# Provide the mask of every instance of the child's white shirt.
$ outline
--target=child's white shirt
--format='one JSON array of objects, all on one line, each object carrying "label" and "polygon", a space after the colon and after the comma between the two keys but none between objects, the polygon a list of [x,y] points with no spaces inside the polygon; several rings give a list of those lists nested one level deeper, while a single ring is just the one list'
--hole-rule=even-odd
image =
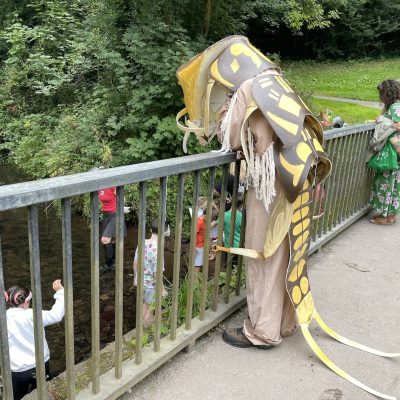
[{"label": "child's white shirt", "polygon": [[[33,316],[33,312],[32,308],[23,309],[25,308],[16,307],[6,310],[9,349],[11,369],[14,372],[22,372],[36,367],[35,352],[34,337]],[[44,359],[46,363],[50,357],[50,352],[44,332],[44,327],[50,325],[60,322],[64,316],[64,288],[54,294],[55,303],[50,311],[42,310],[44,346]]]}]

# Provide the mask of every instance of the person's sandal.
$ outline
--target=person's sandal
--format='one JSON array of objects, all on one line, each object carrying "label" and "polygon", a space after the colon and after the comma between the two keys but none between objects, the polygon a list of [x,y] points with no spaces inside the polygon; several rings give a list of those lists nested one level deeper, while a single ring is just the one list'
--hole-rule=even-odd
[{"label": "person's sandal", "polygon": [[387,217],[387,220],[388,224],[395,224],[396,222],[396,217],[394,216],[389,216],[391,217]]}]

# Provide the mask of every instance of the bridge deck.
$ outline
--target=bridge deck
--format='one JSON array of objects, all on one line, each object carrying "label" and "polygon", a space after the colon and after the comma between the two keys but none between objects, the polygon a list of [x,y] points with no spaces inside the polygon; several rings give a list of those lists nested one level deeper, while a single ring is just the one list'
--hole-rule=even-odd
[{"label": "bridge deck", "polygon": [[[312,400],[377,399],[336,375],[317,360],[300,333],[290,338],[284,339],[280,347],[269,351],[253,349],[239,349],[228,346],[221,339],[221,330],[217,329],[209,336],[199,341],[192,353],[180,353],[169,362],[133,388],[131,394],[124,394],[122,400],[172,400],[188,398],[195,400],[217,399],[222,400],[250,399],[254,400],[277,399],[293,400],[302,399]],[[314,300],[321,317],[334,329],[346,337],[383,351],[400,351],[400,312],[399,270],[400,248],[397,241],[400,236],[400,223],[392,226],[376,226],[368,223],[368,218],[364,217],[343,232],[311,257],[309,271]],[[324,352],[340,367],[348,373],[374,389],[389,395],[400,397],[400,359],[385,359],[348,347],[329,338],[314,323],[311,327],[311,333]],[[230,327],[239,326],[246,316],[244,309],[221,324]]]}]

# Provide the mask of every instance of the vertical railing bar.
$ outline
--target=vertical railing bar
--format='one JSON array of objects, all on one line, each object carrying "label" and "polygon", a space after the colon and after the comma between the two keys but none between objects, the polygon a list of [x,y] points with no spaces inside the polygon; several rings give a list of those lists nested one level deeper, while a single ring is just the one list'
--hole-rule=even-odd
[{"label": "vertical railing bar", "polygon": [[337,184],[335,188],[335,192],[333,204],[333,215],[334,217],[333,222],[333,226],[336,227],[339,222],[340,208],[340,194],[342,191],[342,179],[344,172],[343,173],[344,166],[344,162],[347,146],[347,142],[348,136],[344,136],[346,137],[342,137],[340,141],[341,147],[340,155],[336,163],[337,171],[338,175]]},{"label": "vertical railing bar", "polygon": [[[330,183],[331,179],[331,175],[329,175],[326,180],[320,183],[320,187],[319,198],[317,206],[318,215],[322,207],[322,216],[314,222],[316,222],[315,236],[314,239],[315,240],[317,236],[320,237],[322,236],[323,226],[324,220],[327,216],[326,209],[326,203],[327,189]],[[326,147],[326,153],[328,154],[330,150],[334,143],[332,141],[328,141]]]},{"label": "vertical railing bar", "polygon": [[158,352],[160,349],[162,313],[161,304],[162,300],[163,278],[164,256],[164,247],[165,239],[164,235],[165,231],[166,213],[166,201],[167,181],[167,177],[160,177],[160,184],[159,207],[158,233],[157,254],[156,288],[155,307],[155,323],[154,346],[154,351]]},{"label": "vertical railing bar", "polygon": [[3,390],[3,398],[7,400],[13,400],[13,396],[12,377],[11,371],[9,350],[8,339],[7,322],[6,311],[6,305],[5,298],[2,294],[5,292],[4,278],[3,263],[2,258],[1,235],[0,238],[0,344],[1,348],[0,355],[0,365],[1,369],[0,371],[2,380]]},{"label": "vertical railing bar", "polygon": [[353,152],[355,161],[354,166],[351,185],[351,190],[350,203],[347,210],[347,215],[349,216],[353,214],[358,208],[358,201],[359,191],[363,185],[359,180],[363,165],[365,165],[364,144],[364,132],[356,132],[356,141]]},{"label": "vertical railing bar", "polygon": [[74,329],[73,306],[73,278],[72,255],[72,244],[71,221],[71,203],[70,198],[61,199],[62,211],[62,230],[63,252],[63,278],[65,290],[65,295],[64,299],[65,303],[65,336],[66,358],[67,397],[70,400],[75,399],[75,391],[74,348]]},{"label": "vertical railing bar", "polygon": [[92,192],[90,196],[91,206],[91,322],[92,352],[92,390],[93,394],[98,394],[100,391],[100,330],[99,297],[99,207],[98,192]]},{"label": "vertical railing bar", "polygon": [[332,149],[332,153],[328,155],[332,163],[332,171],[329,177],[329,186],[327,183],[326,190],[325,214],[324,216],[323,233],[325,233],[332,228],[332,223],[333,209],[332,211],[333,198],[337,177],[337,168],[336,164],[337,160],[337,154],[339,150],[339,139],[335,138],[330,140]]},{"label": "vertical railing bar", "polygon": [[47,399],[45,366],[44,357],[44,342],[43,331],[42,308],[41,283],[40,261],[39,240],[38,215],[38,205],[33,205],[28,207],[29,246],[30,254],[30,261],[31,283],[33,298],[32,297],[34,332],[35,349],[36,369],[36,375],[38,398],[43,399]]},{"label": "vertical railing bar", "polygon": [[353,151],[355,147],[356,134],[352,134],[349,139],[349,143],[348,150],[346,154],[346,177],[345,175],[346,180],[345,193],[343,200],[341,219],[343,221],[347,219],[347,210],[350,199],[352,187],[352,173],[354,166],[354,155]]},{"label": "vertical railing bar", "polygon": [[194,283],[194,269],[196,246],[197,219],[198,209],[198,200],[200,188],[200,171],[198,170],[194,172],[193,193],[192,217],[191,220],[190,248],[189,258],[188,273],[188,289],[186,310],[186,314],[185,329],[190,331],[193,311]]},{"label": "vertical railing bar", "polygon": [[213,196],[215,177],[215,167],[211,167],[209,171],[209,183],[207,200],[206,223],[206,231],[204,247],[204,253],[202,273],[201,287],[200,302],[200,314],[199,318],[202,322],[205,318],[206,302],[207,299],[208,285],[209,255],[210,251],[210,231],[212,219],[213,203]]},{"label": "vertical railing bar", "polygon": [[[313,218],[316,216],[314,215],[319,215],[319,212],[321,208],[323,193],[324,195],[324,186],[325,182],[321,183],[316,180],[318,179],[315,179],[315,183],[313,193],[313,210],[312,214]],[[319,229],[321,217],[319,219],[313,219],[312,224],[313,225],[312,230],[312,241],[315,241]],[[329,150],[330,144],[328,141],[325,150],[326,154]],[[319,196],[318,200],[315,200],[318,192]],[[319,193],[318,190],[318,185],[319,187]]]},{"label": "vertical railing bar", "polygon": [[180,276],[181,254],[181,239],[182,235],[183,213],[184,188],[185,174],[178,174],[177,193],[177,200],[176,215],[174,247],[174,260],[173,271],[172,294],[171,319],[170,323],[171,327],[170,336],[171,340],[176,340],[176,335],[178,312],[178,304],[179,282]]},{"label": "vertical railing bar", "polygon": [[350,190],[350,194],[348,203],[348,207],[346,209],[346,213],[347,217],[351,216],[354,212],[354,208],[356,195],[358,186],[357,183],[359,165],[362,163],[361,156],[361,144],[362,134],[358,132],[355,136],[355,141],[353,155],[354,162],[353,163],[352,173],[350,185],[351,186]]},{"label": "vertical railing bar", "polygon": [[364,152],[367,148],[368,144],[368,131],[360,133],[361,138],[360,149],[360,153],[359,157],[361,158],[359,165],[357,176],[359,183],[355,197],[355,210],[359,210],[361,208],[362,198],[362,192],[366,181],[361,181],[362,178],[366,179],[366,168],[367,170],[366,164],[367,160],[365,158],[366,153]]},{"label": "vertical railing bar", "polygon": [[[368,176],[368,183],[366,193],[366,197],[364,203],[364,205],[370,204],[370,190],[371,192],[373,182],[374,174],[372,170],[368,171],[366,171],[366,175]],[[369,140],[372,135],[373,132],[371,130],[369,138]],[[367,170],[366,167],[365,170]]]},{"label": "vertical railing bar", "polygon": [[[235,227],[236,216],[237,194],[239,182],[240,168],[240,160],[235,161],[235,170],[233,190],[232,196],[231,219],[230,224],[229,243],[229,247],[233,246]],[[229,303],[230,287],[232,276],[232,257],[231,253],[227,253],[226,276],[226,283],[224,289],[224,301],[226,304]]]},{"label": "vertical railing bar", "polygon": [[123,343],[123,262],[124,240],[125,233],[124,212],[124,186],[119,186],[116,190],[116,200],[117,204],[116,219],[116,255],[115,278],[115,378],[119,380],[122,376],[122,369],[123,353],[122,349]]},{"label": "vertical railing bar", "polygon": [[146,223],[146,208],[147,186],[147,182],[145,181],[139,183],[139,205],[138,220],[139,218],[138,227],[138,242],[137,253],[138,251],[136,276],[137,280],[136,301],[136,335],[135,358],[136,364],[141,364],[142,360],[142,347],[143,325],[143,311],[144,289],[144,268],[145,256],[144,252]]},{"label": "vertical railing bar", "polygon": [[[359,209],[369,203],[370,192],[371,186],[368,182],[368,177],[372,177],[373,171],[371,170],[369,171],[367,167],[365,162],[363,162],[360,175],[362,179],[363,185],[360,189],[357,197],[358,207]],[[365,161],[365,151],[368,145],[370,137],[370,132],[366,131],[363,136],[364,136],[363,146],[364,150],[362,156]]]},{"label": "vertical railing bar", "polygon": [[343,161],[344,165],[342,178],[343,186],[342,195],[339,201],[339,222],[341,223],[345,220],[346,216],[344,210],[345,212],[346,203],[348,199],[349,187],[349,181],[350,181],[349,177],[351,162],[349,159],[349,149],[353,147],[354,134],[352,134],[347,136],[347,144],[345,153],[345,157]]},{"label": "vertical railing bar", "polygon": [[[223,172],[219,205],[218,226],[217,245],[222,247],[223,243],[224,217],[225,209],[226,191],[228,172],[229,164],[225,164],[222,168]],[[215,312],[218,308],[218,301],[219,287],[221,263],[222,252],[217,252],[215,263],[214,277],[212,297],[212,310]]]},{"label": "vertical railing bar", "polygon": [[[246,216],[246,206],[245,208],[247,194],[246,190],[243,196],[242,215],[242,220],[240,238],[240,242],[239,246],[240,248],[244,248],[245,238]],[[235,291],[235,295],[238,296],[240,295],[241,283],[241,278],[243,266],[243,257],[241,254],[238,258],[237,273],[237,279]]]}]

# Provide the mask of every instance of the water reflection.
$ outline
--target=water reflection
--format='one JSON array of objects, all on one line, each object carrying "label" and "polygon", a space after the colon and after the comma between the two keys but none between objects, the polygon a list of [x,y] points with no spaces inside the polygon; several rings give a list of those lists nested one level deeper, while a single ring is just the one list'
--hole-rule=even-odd
[{"label": "water reflection", "polygon": [[[73,216],[72,221],[72,235],[74,310],[75,340],[75,351],[76,363],[90,355],[90,256],[90,230],[87,219],[81,216]],[[30,275],[28,231],[27,219],[28,215],[27,210],[23,208],[0,213],[0,220],[5,286],[9,287],[18,283],[31,288]],[[62,242],[61,221],[50,208],[46,211],[41,207],[39,217],[41,276],[43,304],[43,309],[49,309],[53,302],[52,282],[57,278],[62,278],[63,271],[62,258]],[[100,274],[100,307],[101,341],[102,345],[114,340],[114,273]],[[131,225],[128,229],[128,236],[125,241],[124,266],[124,333],[134,328],[135,316],[135,294],[127,291],[132,282],[131,269],[134,248],[136,248],[137,232]],[[51,365],[53,373],[58,374],[65,369],[64,322],[46,328],[46,335],[51,353]],[[25,179],[12,168],[4,165],[0,167],[0,182],[9,183],[16,183]],[[100,245],[100,260],[103,261],[103,250]]]}]

